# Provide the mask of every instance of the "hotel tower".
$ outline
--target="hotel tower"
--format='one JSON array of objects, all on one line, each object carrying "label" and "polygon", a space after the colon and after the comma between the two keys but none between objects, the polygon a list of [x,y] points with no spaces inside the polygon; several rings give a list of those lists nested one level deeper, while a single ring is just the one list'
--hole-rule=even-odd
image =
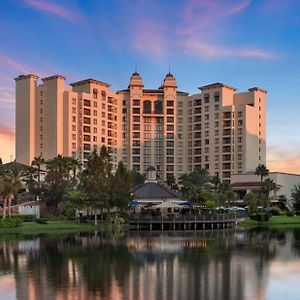
[{"label": "hotel tower", "polygon": [[65,77],[59,75],[43,78],[40,84],[36,75],[22,75],[16,78],[16,161],[29,165],[35,156],[41,155],[47,160],[59,154],[75,157],[85,164],[92,150],[99,150],[102,145],[107,146],[111,154],[114,170],[121,159],[129,169],[135,169],[144,175],[149,165],[156,167],[158,179],[164,180],[173,175],[177,178],[196,169],[205,168],[213,175],[217,175],[220,179],[230,182],[231,174],[253,171],[257,165],[266,163],[266,150],[265,113],[266,91],[259,88],[250,88],[247,92],[237,93],[236,88],[220,83],[216,83],[200,87],[200,93],[192,95],[178,90],[175,77],[168,73],[159,89],[145,89],[140,75],[136,71],[130,78],[128,88],[115,92],[111,91],[108,83],[92,79],[88,79],[72,83],[69,87],[65,85]]}]

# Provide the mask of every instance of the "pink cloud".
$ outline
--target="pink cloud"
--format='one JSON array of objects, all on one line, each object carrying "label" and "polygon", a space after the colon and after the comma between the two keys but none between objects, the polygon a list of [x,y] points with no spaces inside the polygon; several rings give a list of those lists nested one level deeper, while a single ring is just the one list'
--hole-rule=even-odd
[{"label": "pink cloud", "polygon": [[165,52],[167,46],[166,44],[166,40],[163,33],[164,31],[163,25],[148,19],[149,20],[144,20],[140,22],[138,28],[137,27],[133,37],[132,44],[135,49],[146,54],[158,56],[162,56]]},{"label": "pink cloud", "polygon": [[2,64],[6,65],[19,72],[24,73],[30,73],[34,70],[32,68],[12,58],[2,54],[0,54],[0,64]]},{"label": "pink cloud", "polygon": [[300,149],[294,149],[293,153],[289,153],[281,150],[273,146],[272,147],[268,147],[267,152],[267,164],[268,168],[272,171],[278,171],[292,173],[300,174]]},{"label": "pink cloud", "polygon": [[25,4],[37,10],[43,11],[50,14],[54,15],[70,22],[77,23],[79,21],[83,19],[83,15],[69,8],[70,7],[67,8],[61,5],[49,2],[42,0],[22,0]]},{"label": "pink cloud", "polygon": [[220,40],[220,36],[224,39],[224,31],[227,19],[247,9],[253,0],[234,0],[230,1],[226,0],[187,0],[183,5],[173,8],[173,14],[178,15],[176,23],[166,21],[158,15],[152,16],[148,16],[146,20],[144,15],[140,13],[132,25],[132,29],[128,38],[132,40],[132,44],[135,49],[143,54],[151,57],[156,56],[163,56],[164,53],[183,53],[188,56],[202,57],[212,59],[228,57],[234,57],[264,59],[273,59],[279,56],[272,52],[255,46],[243,45],[234,46],[226,44],[216,44],[215,40]]},{"label": "pink cloud", "polygon": [[249,47],[237,47],[221,46],[212,44],[207,42],[203,42],[199,40],[191,40],[184,43],[185,53],[188,55],[194,56],[211,58],[230,57],[258,58],[263,59],[272,59],[277,57],[274,53],[266,51],[262,49]]},{"label": "pink cloud", "polygon": [[15,134],[15,132],[10,128],[5,125],[1,124],[0,125],[0,135],[2,135],[6,136],[10,138],[14,138]]}]

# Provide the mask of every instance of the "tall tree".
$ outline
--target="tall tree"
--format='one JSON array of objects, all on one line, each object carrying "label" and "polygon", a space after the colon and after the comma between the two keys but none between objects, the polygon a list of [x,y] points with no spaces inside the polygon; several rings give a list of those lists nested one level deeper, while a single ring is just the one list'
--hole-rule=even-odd
[{"label": "tall tree", "polygon": [[89,199],[90,205],[94,209],[95,215],[95,225],[97,225],[97,215],[96,210],[99,209],[101,210],[101,218],[103,222],[103,209],[107,208],[109,210],[110,206],[112,182],[112,167],[110,155],[106,147],[102,146],[99,154],[95,151],[92,153],[87,162],[86,169],[82,173],[81,188],[86,194]]},{"label": "tall tree", "polygon": [[300,210],[300,183],[296,185],[295,185],[292,190],[291,196],[293,201],[293,206],[294,210],[299,212]]},{"label": "tall tree", "polygon": [[41,187],[41,169],[43,165],[45,165],[46,162],[44,158],[41,155],[37,157],[34,157],[34,159],[31,164],[32,166],[37,168],[37,174],[38,184],[39,190]]},{"label": "tall tree", "polygon": [[130,174],[127,170],[123,162],[119,162],[118,165],[117,169],[113,178],[113,184],[112,191],[113,201],[114,205],[122,211],[128,207],[131,198],[130,189]]},{"label": "tall tree", "polygon": [[145,177],[134,169],[130,171],[130,176],[131,188],[132,188],[139,185],[143,184],[145,181]]},{"label": "tall tree", "polygon": [[285,195],[279,195],[278,200],[278,205],[279,209],[284,210],[288,209],[287,208],[288,199],[287,198]]},{"label": "tall tree", "polygon": [[175,191],[179,190],[178,189],[178,185],[176,179],[172,173],[171,175],[167,177],[167,181],[166,182],[169,188]]},{"label": "tall tree", "polygon": [[181,186],[181,192],[188,198],[192,200],[202,201],[201,200],[201,191],[206,187],[210,180],[209,172],[205,169],[201,169],[199,170],[195,170],[192,172],[188,174],[184,174],[180,177],[179,181]]},{"label": "tall tree", "polygon": [[61,205],[65,195],[74,188],[74,184],[71,178],[71,167],[69,162],[69,158],[59,155],[58,156],[46,162],[46,169],[47,173],[44,180],[43,185],[43,199],[46,200],[47,205],[54,208],[54,213],[59,213],[61,209]]},{"label": "tall tree", "polygon": [[265,165],[263,164],[259,164],[256,168],[255,170],[255,174],[260,177],[261,185],[261,190],[262,188],[263,179],[269,175],[269,171]]},{"label": "tall tree", "polygon": [[21,187],[22,186],[20,181],[18,180],[14,180],[11,176],[7,175],[3,176],[1,176],[0,181],[0,195],[2,196],[3,200],[3,215],[2,213],[3,218],[6,218],[6,214],[7,208],[8,206],[8,214],[10,217],[11,213],[11,208],[10,210],[11,203],[13,196],[17,194]]}]

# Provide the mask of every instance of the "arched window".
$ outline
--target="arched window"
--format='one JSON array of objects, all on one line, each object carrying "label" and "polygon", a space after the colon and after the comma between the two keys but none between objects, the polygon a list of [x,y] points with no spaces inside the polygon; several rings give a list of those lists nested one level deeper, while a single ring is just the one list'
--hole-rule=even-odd
[{"label": "arched window", "polygon": [[157,100],[156,102],[155,100],[155,113],[160,114],[164,113],[163,112],[163,102],[161,100]]},{"label": "arched window", "polygon": [[143,112],[146,113],[150,114],[151,112],[151,101],[147,100],[146,99],[143,103]]}]

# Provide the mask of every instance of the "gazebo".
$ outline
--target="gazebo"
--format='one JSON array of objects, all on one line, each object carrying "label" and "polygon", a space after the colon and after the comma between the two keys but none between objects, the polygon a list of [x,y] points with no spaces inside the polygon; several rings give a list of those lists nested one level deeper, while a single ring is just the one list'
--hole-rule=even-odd
[{"label": "gazebo", "polygon": [[138,201],[140,203],[145,205],[150,204],[158,205],[165,202],[178,203],[178,204],[183,202],[183,196],[173,191],[164,185],[157,182],[156,175],[156,169],[152,166],[147,167],[147,177],[145,183],[141,185],[135,187],[131,190],[133,197],[134,201]]}]

